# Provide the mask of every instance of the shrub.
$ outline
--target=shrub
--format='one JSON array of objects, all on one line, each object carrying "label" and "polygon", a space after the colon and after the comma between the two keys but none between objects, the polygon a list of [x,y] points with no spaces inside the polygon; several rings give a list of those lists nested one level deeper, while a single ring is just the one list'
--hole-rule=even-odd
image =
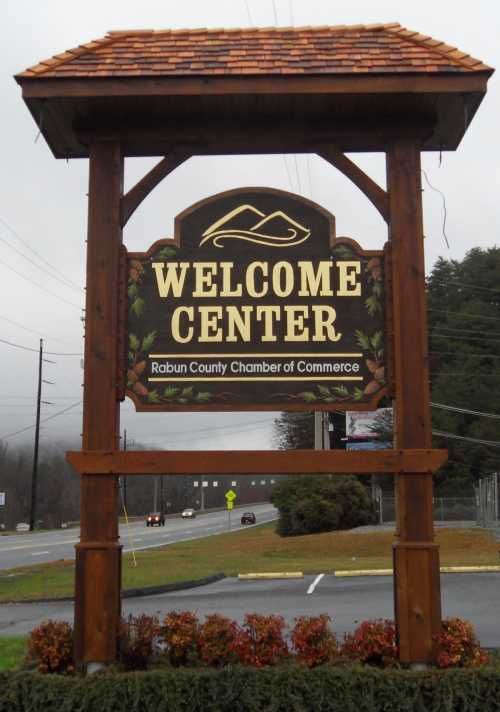
[{"label": "shrub", "polygon": [[337,642],[334,634],[329,627],[330,617],[325,614],[313,617],[302,616],[295,619],[295,625],[291,637],[293,647],[297,655],[298,661],[309,667],[314,667],[321,664],[330,662],[337,656]]},{"label": "shrub", "polygon": [[393,620],[369,620],[361,623],[354,632],[344,636],[344,641],[341,650],[341,654],[350,659],[372,665],[389,666],[396,663],[398,655],[396,640],[396,630]]},{"label": "shrub", "polygon": [[273,615],[263,615],[254,613],[245,615],[243,627],[238,629],[237,637],[233,647],[238,659],[242,664],[260,667],[276,665],[284,660],[289,654],[288,648],[283,636],[285,622],[283,616]]},{"label": "shrub", "polygon": [[500,670],[491,668],[444,670],[429,670],[418,673],[411,671],[353,666],[341,668],[327,665],[311,669],[304,666],[285,665],[277,668],[254,669],[237,666],[218,670],[188,668],[183,670],[167,668],[161,670],[118,674],[112,671],[83,678],[75,676],[40,675],[24,672],[0,673],[0,709],[4,712],[68,712],[73,709],[82,712],[99,711],[141,712],[163,710],[170,712],[305,712],[424,712],[497,712],[500,695]]},{"label": "shrub", "polygon": [[337,477],[330,479],[320,476],[302,476],[281,481],[274,488],[270,500],[280,510],[277,531],[281,536],[292,536],[350,528],[373,521],[373,505],[364,486],[353,477]]},{"label": "shrub", "polygon": [[28,659],[36,662],[38,670],[43,673],[73,673],[75,669],[73,650],[73,630],[71,625],[65,621],[47,620],[32,630],[28,642]]},{"label": "shrub", "polygon": [[291,530],[295,536],[303,535],[335,530],[339,528],[339,524],[343,513],[342,506],[338,503],[327,499],[313,493],[309,498],[294,504],[290,510],[290,524]]},{"label": "shrub", "polygon": [[165,645],[165,653],[170,663],[174,666],[186,665],[196,662],[197,658],[197,638],[199,626],[198,618],[192,613],[188,611],[178,612],[172,610],[164,619],[160,631],[159,639]]},{"label": "shrub", "polygon": [[218,614],[212,614],[207,616],[205,621],[201,626],[198,633],[198,648],[201,659],[205,664],[216,667],[220,667],[238,661],[234,648],[238,633],[238,627],[235,622]]},{"label": "shrub", "polygon": [[130,670],[145,670],[147,667],[155,650],[155,643],[160,631],[159,619],[155,616],[150,616],[143,614],[138,616],[129,615],[128,619],[122,619],[120,623],[119,640],[119,658],[125,669]]},{"label": "shrub", "polygon": [[441,631],[435,638],[438,646],[437,663],[439,668],[458,667],[476,667],[488,662],[488,656],[486,652],[481,649],[473,629],[472,624],[468,621],[457,618],[451,618],[442,620]]}]

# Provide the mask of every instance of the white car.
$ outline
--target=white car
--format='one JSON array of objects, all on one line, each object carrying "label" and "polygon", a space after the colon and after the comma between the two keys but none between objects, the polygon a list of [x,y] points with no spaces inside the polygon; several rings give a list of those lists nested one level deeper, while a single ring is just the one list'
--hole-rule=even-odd
[{"label": "white car", "polygon": [[182,511],[181,516],[183,518],[195,518],[195,513],[194,509],[190,508],[187,508]]}]

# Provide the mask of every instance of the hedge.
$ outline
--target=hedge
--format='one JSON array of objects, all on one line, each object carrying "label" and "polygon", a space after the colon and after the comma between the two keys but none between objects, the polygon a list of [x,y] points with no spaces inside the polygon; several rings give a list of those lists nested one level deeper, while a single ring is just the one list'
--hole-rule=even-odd
[{"label": "hedge", "polygon": [[500,710],[500,670],[486,667],[472,670],[431,670],[422,672],[327,666],[310,669],[292,665],[254,670],[240,667],[217,670],[184,669],[129,673],[106,672],[87,677],[48,675],[28,672],[0,673],[0,712],[124,712],[253,712],[494,712]]}]

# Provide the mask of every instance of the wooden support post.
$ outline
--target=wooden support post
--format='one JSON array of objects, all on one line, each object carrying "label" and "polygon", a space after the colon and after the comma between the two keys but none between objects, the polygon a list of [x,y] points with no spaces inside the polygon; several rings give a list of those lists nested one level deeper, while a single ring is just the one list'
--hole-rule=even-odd
[{"label": "wooden support post", "polygon": [[[387,163],[390,220],[389,224],[392,247],[392,269],[394,304],[394,349],[396,396],[396,448],[431,448],[431,428],[429,404],[426,309],[421,190],[420,143],[409,138],[393,141],[388,150]],[[441,612],[438,546],[434,542],[432,496],[432,478],[416,474],[411,477],[396,476],[397,516],[397,541],[394,547],[394,592],[401,661],[416,663],[432,662],[435,658],[435,645],[432,637],[440,630]]]},{"label": "wooden support post", "polygon": [[[123,188],[123,161],[120,146],[116,141],[91,144],[90,154],[85,355],[84,390],[83,450],[95,450],[106,448],[118,449],[119,425],[119,404],[117,398],[118,289],[120,250],[122,236],[120,211]],[[118,542],[118,477],[112,476],[99,477],[84,474],[81,483],[81,541],[76,547],[75,623],[75,656],[78,663],[105,663],[115,660],[119,619],[121,608],[121,547]]]}]

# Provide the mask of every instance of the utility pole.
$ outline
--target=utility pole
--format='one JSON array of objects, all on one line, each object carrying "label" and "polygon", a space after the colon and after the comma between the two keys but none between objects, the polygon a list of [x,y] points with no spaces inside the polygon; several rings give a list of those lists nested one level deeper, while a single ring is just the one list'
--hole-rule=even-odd
[{"label": "utility pole", "polygon": [[158,502],[158,475],[154,476],[154,486],[153,507],[153,512],[158,512],[158,506],[157,508]]},{"label": "utility pole", "polygon": [[35,526],[36,510],[37,482],[38,460],[40,422],[41,400],[42,376],[43,344],[43,340],[40,338],[39,355],[38,383],[36,420],[33,465],[31,487],[31,495],[30,514],[29,527],[30,531],[33,531]]},{"label": "utility pole", "polygon": [[[122,488],[123,506],[126,511],[127,509],[127,477],[123,475],[122,480]],[[127,452],[127,431],[125,428],[124,431],[123,450]]]}]

